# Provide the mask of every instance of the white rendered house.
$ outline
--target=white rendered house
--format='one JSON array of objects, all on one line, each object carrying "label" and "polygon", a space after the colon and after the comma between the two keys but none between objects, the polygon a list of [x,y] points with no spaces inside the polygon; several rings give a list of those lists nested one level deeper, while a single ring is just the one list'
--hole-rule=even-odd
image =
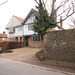
[{"label": "white rendered house", "polygon": [[22,41],[23,35],[22,29],[23,29],[22,25],[21,24],[23,21],[23,19],[16,16],[12,16],[12,17],[9,22],[5,28],[7,29],[7,36],[9,41]]},{"label": "white rendered house", "polygon": [[25,46],[32,47],[41,47],[43,43],[43,37],[42,36],[38,36],[38,34],[33,31],[33,27],[35,18],[35,16],[38,16],[38,12],[36,10],[32,9],[30,11],[22,23],[23,27],[23,34]]}]

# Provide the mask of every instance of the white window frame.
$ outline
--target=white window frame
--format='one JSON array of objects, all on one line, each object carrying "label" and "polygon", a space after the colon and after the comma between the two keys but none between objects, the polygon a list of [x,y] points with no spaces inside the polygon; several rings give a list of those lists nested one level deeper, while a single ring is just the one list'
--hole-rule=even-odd
[{"label": "white window frame", "polygon": [[15,28],[11,28],[10,27],[9,32],[15,32]]},{"label": "white window frame", "polygon": [[29,24],[28,26],[28,30],[33,30],[33,24]]},{"label": "white window frame", "polygon": [[23,27],[18,27],[18,31],[22,31]]},{"label": "white window frame", "polygon": [[[32,42],[43,42],[43,36],[33,35],[32,38]],[[40,38],[38,41],[39,36]],[[35,40],[34,41],[34,39],[35,39]]]}]

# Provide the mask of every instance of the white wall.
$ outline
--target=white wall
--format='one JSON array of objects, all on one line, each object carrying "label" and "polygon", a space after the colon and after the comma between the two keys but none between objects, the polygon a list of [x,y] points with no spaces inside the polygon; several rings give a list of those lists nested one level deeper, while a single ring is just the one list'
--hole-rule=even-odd
[{"label": "white wall", "polygon": [[21,22],[19,21],[13,16],[5,28],[10,28],[15,27],[21,25]]},{"label": "white wall", "polygon": [[30,17],[29,17],[25,23],[25,24],[32,23],[34,22],[35,18],[35,16],[33,15]]},{"label": "white wall", "polygon": [[35,18],[34,14],[32,14],[27,20],[25,23],[25,25],[23,27],[23,35],[25,36],[29,35],[33,35],[35,32],[32,30],[28,30],[28,24],[33,23]]},{"label": "white wall", "polygon": [[9,38],[22,37],[23,35],[22,34],[22,30],[18,30],[18,28],[19,27],[15,28],[15,32],[10,34],[9,31],[9,29],[14,27],[19,26],[21,26],[21,22],[19,21],[13,16],[7,25],[6,28],[10,28],[7,30],[7,37]]},{"label": "white wall", "polygon": [[17,29],[19,28],[15,28],[15,32],[11,34],[9,34],[9,30],[7,30],[8,34],[7,37],[10,38],[21,37],[23,36],[22,30],[24,29],[20,30]]},{"label": "white wall", "polygon": [[22,30],[18,30],[18,28],[15,28],[15,33],[14,34],[15,38],[17,36],[22,36],[23,34],[22,32],[23,28]]},{"label": "white wall", "polygon": [[33,35],[35,32],[31,30],[28,30],[28,25],[24,25],[23,28],[23,34],[24,36],[29,35]]}]

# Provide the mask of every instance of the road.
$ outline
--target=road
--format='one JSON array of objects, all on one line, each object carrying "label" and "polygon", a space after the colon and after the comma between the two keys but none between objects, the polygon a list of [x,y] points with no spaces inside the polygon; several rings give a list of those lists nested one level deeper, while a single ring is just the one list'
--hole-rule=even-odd
[{"label": "road", "polygon": [[41,67],[29,64],[20,62],[19,61],[15,61],[4,58],[0,58],[0,75],[74,75],[72,74],[68,74],[63,72],[52,70],[51,70]]}]

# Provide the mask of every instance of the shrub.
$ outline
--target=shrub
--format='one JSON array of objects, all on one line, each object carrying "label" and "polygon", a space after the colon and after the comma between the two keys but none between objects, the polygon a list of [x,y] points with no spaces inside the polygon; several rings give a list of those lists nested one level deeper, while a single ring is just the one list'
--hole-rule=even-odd
[{"label": "shrub", "polygon": [[36,53],[36,55],[40,61],[46,60],[44,58],[44,50],[40,50],[40,51]]}]

